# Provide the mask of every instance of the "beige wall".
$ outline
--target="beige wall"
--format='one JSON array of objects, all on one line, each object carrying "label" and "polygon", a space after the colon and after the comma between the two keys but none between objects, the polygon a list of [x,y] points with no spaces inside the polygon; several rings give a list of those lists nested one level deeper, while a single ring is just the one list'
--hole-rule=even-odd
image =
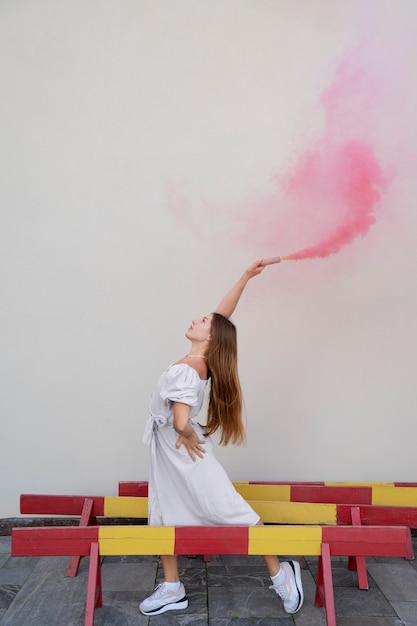
[{"label": "beige wall", "polygon": [[[371,35],[386,75],[377,139],[382,155],[391,157],[394,180],[372,231],[332,258],[271,267],[249,287],[234,318],[239,328],[241,373],[248,423],[247,447],[219,449],[219,457],[234,480],[416,480],[416,234],[416,88],[407,76],[415,61],[417,5],[412,1],[368,3],[368,13],[362,13],[362,2],[343,0],[71,0],[4,0],[0,5],[0,296],[0,470],[1,482],[0,517],[17,516],[20,492],[115,494],[119,480],[147,479],[147,452],[141,441],[150,392],[161,369],[188,350],[183,334],[191,318],[210,311],[252,258],[280,252],[240,238],[232,221],[214,222],[208,207],[266,189],[272,171],[280,165],[303,130],[309,131],[309,108],[332,74],[337,58],[363,34]],[[198,211],[193,225],[177,220],[167,206],[164,192],[167,179],[192,181]],[[311,109],[312,125],[320,123]]]}]

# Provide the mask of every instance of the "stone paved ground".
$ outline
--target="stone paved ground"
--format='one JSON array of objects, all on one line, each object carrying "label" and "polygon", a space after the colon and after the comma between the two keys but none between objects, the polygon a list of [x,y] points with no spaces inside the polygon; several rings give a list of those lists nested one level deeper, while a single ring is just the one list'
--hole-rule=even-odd
[{"label": "stone paved ground", "polygon": [[[302,610],[293,618],[285,613],[278,598],[268,589],[269,579],[261,557],[247,556],[218,556],[206,563],[200,558],[180,558],[181,575],[189,598],[189,609],[179,613],[171,612],[150,618],[139,614],[138,604],[162,577],[158,557],[106,557],[103,562],[103,607],[96,611],[95,626],[268,626],[326,626],[324,610],[314,606],[315,579],[318,559],[310,557],[301,560],[305,601]],[[65,575],[69,559],[60,557],[14,558],[10,557],[10,537],[0,537],[0,626],[83,626],[88,564],[88,559],[83,559],[78,576],[70,579]],[[333,572],[337,626],[417,626],[417,562],[404,559],[367,559],[370,588],[366,591],[358,590],[356,574],[348,570],[346,559],[333,560]],[[413,537],[414,549],[417,550],[417,537]]]}]

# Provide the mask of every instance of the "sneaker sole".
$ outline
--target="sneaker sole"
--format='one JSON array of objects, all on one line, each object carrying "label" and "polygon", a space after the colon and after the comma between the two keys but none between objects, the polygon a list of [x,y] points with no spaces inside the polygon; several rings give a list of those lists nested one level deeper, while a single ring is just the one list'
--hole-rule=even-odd
[{"label": "sneaker sole", "polygon": [[147,616],[152,615],[156,615],[172,610],[179,610],[184,609],[188,607],[188,600],[186,596],[174,603],[169,603],[162,606],[156,609],[148,611],[143,610],[140,605],[139,607],[142,614]]},{"label": "sneaker sole", "polygon": [[304,597],[302,584],[301,577],[301,569],[299,563],[295,561],[288,561],[289,564],[293,571],[295,579],[297,589],[299,596],[299,601],[297,606],[295,610],[287,613],[293,614],[297,613],[301,608],[303,603]]}]

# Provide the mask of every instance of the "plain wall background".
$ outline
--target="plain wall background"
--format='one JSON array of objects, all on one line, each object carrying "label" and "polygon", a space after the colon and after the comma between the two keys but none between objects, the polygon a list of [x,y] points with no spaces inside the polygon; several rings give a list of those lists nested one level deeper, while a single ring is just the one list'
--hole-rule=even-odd
[{"label": "plain wall background", "polygon": [[346,0],[57,0],[2,0],[0,7],[0,296],[0,468],[1,484],[0,517],[18,516],[19,493],[116,494],[118,480],[147,479],[147,450],[141,441],[150,394],[161,369],[188,351],[184,333],[192,318],[210,312],[252,259],[281,252],[235,236],[233,222],[215,223],[200,201],[192,228],[176,219],[166,202],[166,180],[191,180],[204,198],[238,197],[266,185],[273,168],[283,162],[296,135],[301,113],[306,130],[309,125],[308,106],[330,79],[335,60],[356,41],[360,30],[387,34],[380,43],[387,64],[386,100],[391,108],[380,126],[379,144],[395,165],[395,181],[369,234],[328,259],[273,266],[249,285],[233,318],[238,327],[241,382],[244,390],[248,433],[247,447],[219,449],[218,455],[233,480],[334,480],[375,481],[416,480],[416,232],[416,86],[407,76],[415,64],[417,5],[411,1],[368,3]]}]

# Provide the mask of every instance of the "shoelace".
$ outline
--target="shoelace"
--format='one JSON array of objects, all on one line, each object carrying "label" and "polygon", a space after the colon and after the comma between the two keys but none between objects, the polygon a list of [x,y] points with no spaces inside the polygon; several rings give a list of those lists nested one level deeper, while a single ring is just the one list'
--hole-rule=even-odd
[{"label": "shoelace", "polygon": [[164,589],[164,585],[163,583],[159,583],[155,588],[154,591],[150,597],[154,599],[155,598],[156,598],[163,594],[162,593]]},{"label": "shoelace", "polygon": [[286,601],[290,599],[290,596],[288,588],[286,584],[282,584],[278,585],[272,585],[268,588],[275,590],[282,600]]}]

